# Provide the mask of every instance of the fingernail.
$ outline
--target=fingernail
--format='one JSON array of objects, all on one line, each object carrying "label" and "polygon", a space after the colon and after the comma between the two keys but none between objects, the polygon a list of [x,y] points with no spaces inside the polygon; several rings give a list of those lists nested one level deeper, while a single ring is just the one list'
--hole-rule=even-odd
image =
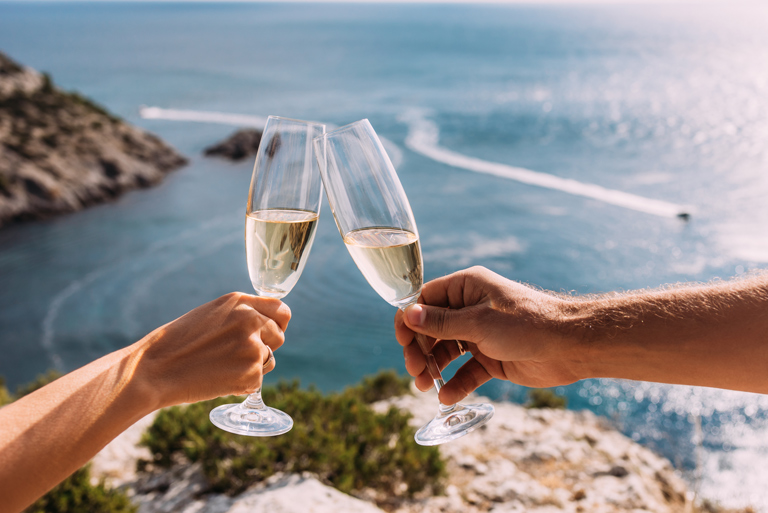
[{"label": "fingernail", "polygon": [[420,304],[415,304],[406,309],[406,314],[408,318],[409,323],[414,326],[419,326],[423,325],[425,319],[426,313]]}]

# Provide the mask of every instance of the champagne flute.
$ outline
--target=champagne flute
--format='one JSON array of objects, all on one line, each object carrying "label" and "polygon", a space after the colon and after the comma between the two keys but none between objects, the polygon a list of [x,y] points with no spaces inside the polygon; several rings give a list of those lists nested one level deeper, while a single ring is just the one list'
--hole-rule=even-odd
[{"label": "champagne flute", "polygon": [[[423,284],[423,264],[417,228],[408,200],[391,162],[369,121],[365,119],[321,135],[314,140],[315,150],[327,196],[338,228],[348,250],[356,264],[370,285],[388,303],[403,310],[417,301]],[[456,439],[484,424],[493,416],[494,408],[491,404],[447,405],[440,404],[436,417],[417,431],[414,439],[421,445],[436,445]],[[427,360],[427,367],[438,391],[444,383],[429,343],[423,335],[417,334],[416,339]]]},{"label": "champagne flute", "polygon": [[[303,270],[314,239],[322,196],[322,183],[312,149],[312,139],[325,133],[325,125],[273,116],[269,116],[263,132],[254,167],[248,199],[245,224],[246,259],[250,278],[257,295],[265,297],[282,298],[287,295],[297,282]],[[223,405],[212,410],[209,415],[211,422],[223,430],[237,434],[253,436],[273,436],[288,432],[294,426],[291,417],[283,412],[264,405],[260,386],[256,392],[248,396],[244,403]]]}]

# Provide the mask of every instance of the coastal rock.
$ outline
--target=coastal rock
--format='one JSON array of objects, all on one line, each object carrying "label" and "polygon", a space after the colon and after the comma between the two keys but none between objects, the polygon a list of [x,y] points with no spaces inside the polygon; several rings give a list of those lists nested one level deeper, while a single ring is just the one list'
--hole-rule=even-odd
[{"label": "coastal rock", "polygon": [[243,160],[256,154],[262,137],[262,131],[255,129],[241,129],[236,132],[223,141],[204,150],[205,155],[210,156],[220,156],[235,161]]},{"label": "coastal rock", "polygon": [[[490,422],[469,435],[438,447],[448,464],[447,495],[403,502],[394,510],[398,513],[521,512],[625,512],[650,511],[655,513],[680,512],[689,506],[687,486],[668,461],[624,436],[591,412],[548,409],[527,409],[514,403],[493,403],[496,411]],[[391,404],[413,413],[413,426],[420,426],[435,414],[437,398],[434,392],[402,396],[374,405],[377,410],[385,411]],[[464,403],[487,402],[485,398],[469,397]]]},{"label": "coastal rock", "polygon": [[369,513],[384,513],[381,509],[370,503],[350,496],[322,483],[311,475],[279,474],[235,497],[218,494],[201,495],[205,490],[205,482],[198,464],[180,467],[169,472],[153,475],[148,479],[138,481],[133,488],[135,495],[131,498],[139,507],[138,513],[248,513],[256,511],[269,511],[275,513],[329,513],[346,512]]},{"label": "coastal rock", "polygon": [[275,513],[330,513],[345,512],[368,513],[384,513],[381,509],[372,504],[350,496],[328,486],[309,476],[290,475],[283,478],[267,487],[247,492],[239,496],[227,513],[248,513],[256,511],[267,511]]},{"label": "coastal rock", "polygon": [[110,200],[131,189],[147,187],[157,183],[170,171],[186,164],[187,160],[155,136],[130,125],[112,115],[98,105],[78,94],[65,92],[55,87],[48,76],[22,66],[0,52],[0,225],[76,211],[93,204]]},{"label": "coastal rock", "polygon": [[143,433],[152,423],[156,415],[156,412],[144,417],[114,439],[97,454],[91,462],[93,475],[109,479],[112,486],[119,486],[136,481],[139,477],[136,471],[137,461],[141,459],[151,460],[151,452],[146,448],[138,445]]}]

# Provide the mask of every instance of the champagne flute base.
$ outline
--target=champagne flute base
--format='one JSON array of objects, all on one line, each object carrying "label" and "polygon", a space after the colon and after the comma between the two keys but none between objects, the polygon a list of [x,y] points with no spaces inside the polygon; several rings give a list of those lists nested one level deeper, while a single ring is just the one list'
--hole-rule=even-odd
[{"label": "champagne flute base", "polygon": [[274,436],[286,433],[292,429],[293,421],[291,417],[282,411],[269,407],[253,408],[247,407],[246,403],[223,405],[211,410],[209,415],[210,421],[219,428],[231,433],[249,436]]},{"label": "champagne flute base", "polygon": [[425,446],[432,446],[442,444],[459,438],[473,431],[488,422],[494,416],[494,407],[488,403],[464,405],[457,404],[445,411],[441,411],[437,416],[417,431],[414,437],[417,444]]}]

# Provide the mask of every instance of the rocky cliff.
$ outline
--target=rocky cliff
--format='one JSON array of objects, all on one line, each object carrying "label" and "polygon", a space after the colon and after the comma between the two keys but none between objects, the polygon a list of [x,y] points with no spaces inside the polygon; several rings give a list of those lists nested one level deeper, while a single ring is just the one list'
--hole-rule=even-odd
[{"label": "rocky cliff", "polygon": [[117,118],[98,105],[78,94],[63,91],[55,87],[49,76],[22,66],[0,52],[0,226],[14,222],[43,218],[56,214],[76,211],[93,204],[110,200],[126,191],[159,183],[166,173],[185,164],[187,160],[158,138]]}]

